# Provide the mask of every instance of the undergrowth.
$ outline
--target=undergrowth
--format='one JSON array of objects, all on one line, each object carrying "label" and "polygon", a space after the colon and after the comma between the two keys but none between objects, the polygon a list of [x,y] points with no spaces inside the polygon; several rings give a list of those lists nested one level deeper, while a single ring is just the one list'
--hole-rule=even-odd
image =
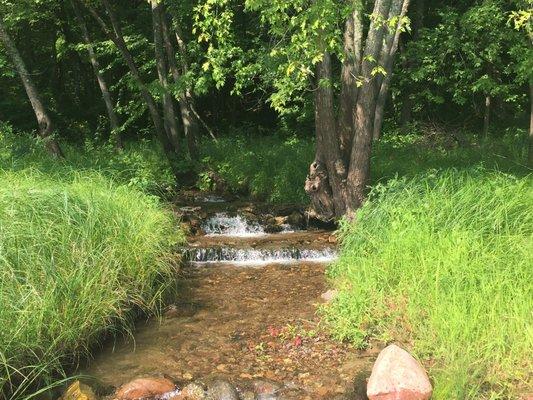
[{"label": "undergrowth", "polygon": [[341,245],[340,259],[329,270],[329,277],[341,292],[330,307],[326,307],[325,314],[338,338],[351,340],[363,348],[373,339],[401,342],[426,363],[434,384],[434,400],[493,399],[518,398],[518,394],[531,391],[531,360],[529,356],[533,343],[531,312],[533,305],[533,183],[531,175],[519,178],[507,174],[476,168],[462,171],[452,170],[431,172],[411,179],[392,179],[387,184],[374,187],[372,194],[353,222],[344,221],[340,229]]}]

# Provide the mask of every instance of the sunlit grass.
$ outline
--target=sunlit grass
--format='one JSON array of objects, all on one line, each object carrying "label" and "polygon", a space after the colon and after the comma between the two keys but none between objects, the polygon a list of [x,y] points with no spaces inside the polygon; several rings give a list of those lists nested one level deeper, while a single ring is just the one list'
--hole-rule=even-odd
[{"label": "sunlit grass", "polygon": [[376,187],[371,197],[352,223],[344,222],[340,230],[342,241],[340,260],[328,270],[333,283],[341,289],[340,295],[326,311],[326,315],[338,337],[351,340],[363,347],[373,338],[403,343],[427,364],[435,388],[434,400],[493,399],[517,398],[517,394],[531,389],[530,373],[532,369],[531,350],[533,346],[533,181],[531,177],[517,178],[500,173],[477,169],[460,172],[451,170],[416,177],[410,180],[393,180],[384,187]]},{"label": "sunlit grass", "polygon": [[156,198],[148,196],[132,188],[115,186],[97,173],[70,174],[70,178],[61,180],[33,171],[0,171],[0,391],[20,399],[38,382],[40,388],[60,378],[64,367],[87,353],[103,334],[130,327],[137,312],[155,312],[162,303],[165,290],[173,283],[172,244],[180,240],[171,214],[163,209]]}]

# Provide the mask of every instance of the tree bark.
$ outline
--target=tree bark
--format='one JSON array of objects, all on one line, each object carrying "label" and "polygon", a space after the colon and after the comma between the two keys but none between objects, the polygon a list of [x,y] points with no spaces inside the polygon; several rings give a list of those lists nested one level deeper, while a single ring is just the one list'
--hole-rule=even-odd
[{"label": "tree bark", "polygon": [[380,82],[378,85],[378,94],[374,118],[373,135],[373,140],[379,140],[381,134],[384,117],[385,107],[390,88],[393,72],[393,63],[398,47],[401,30],[402,19],[406,15],[409,4],[409,0],[403,0],[403,3],[399,1],[394,1],[391,7],[391,11],[389,15],[389,19],[398,15],[399,19],[395,30],[387,35],[385,44],[382,50],[380,59],[386,75],[379,78]]},{"label": "tree bark", "polygon": [[347,179],[349,195],[347,205],[348,214],[353,214],[362,204],[366,194],[366,190],[370,177],[370,161],[374,114],[375,110],[377,93],[372,77],[372,71],[374,67],[372,60],[378,60],[381,49],[384,30],[383,25],[378,21],[386,19],[391,7],[391,0],[376,0],[373,13],[375,17],[370,24],[361,69],[364,82],[360,90],[358,101],[355,108],[355,130],[356,134],[353,142]]},{"label": "tree bark", "polygon": [[529,81],[529,101],[531,109],[529,113],[529,147],[527,157],[527,164],[529,168],[533,168],[533,81]]},{"label": "tree bark", "polygon": [[362,19],[362,5],[359,0],[355,5],[355,10],[348,18],[345,25],[344,38],[344,59],[341,72],[341,91],[339,100],[340,104],[339,113],[339,130],[341,151],[344,162],[348,164],[351,147],[354,134],[354,110],[357,99],[358,90],[357,81],[360,71],[363,28]]},{"label": "tree bark", "polygon": [[[334,111],[333,89],[331,79],[331,58],[329,53],[325,52],[321,61],[316,66],[315,111],[316,143],[317,147],[315,159],[311,166],[309,175],[305,185],[306,192],[310,195],[312,203],[316,211],[323,216],[323,220],[343,216],[346,210],[346,200],[345,183],[346,169],[341,155],[339,138],[337,134]],[[326,203],[325,198],[329,196],[331,200]]]},{"label": "tree bark", "polygon": [[109,28],[107,24],[99,14],[94,7],[86,3],[86,6],[93,17],[107,36],[115,45],[121,54],[133,77],[137,83],[142,97],[149,111],[154,127],[156,135],[162,146],[165,153],[173,168],[175,168],[174,161],[176,154],[171,143],[166,134],[156,103],[143,80],[132,56],[125,42],[120,25],[108,0],[101,0],[111,21],[112,29]]},{"label": "tree bark", "polygon": [[486,139],[488,136],[490,125],[490,118],[491,100],[491,96],[486,94],[485,99],[484,117],[483,124],[483,135]]},{"label": "tree bark", "polygon": [[[193,99],[191,95],[187,96],[190,90],[186,89],[178,94],[178,100],[185,136],[187,140],[187,145],[190,157],[194,160],[198,160],[198,143],[197,141],[199,128],[197,119],[193,110]],[[170,33],[166,19],[163,15],[162,20],[162,26],[163,36],[171,73],[175,83],[179,83],[181,78],[181,74],[176,61],[176,53],[170,37]],[[187,67],[184,59],[184,55],[181,55],[183,69],[185,72]]]},{"label": "tree bark", "polygon": [[95,52],[88,30],[78,3],[75,0],[71,2],[79,24],[83,39],[87,47],[89,58],[91,64],[99,86],[108,116],[111,130],[111,135],[115,142],[116,149],[123,149],[124,146],[120,130],[120,126],[117,115],[115,112],[112,97],[106,81],[100,69],[100,65]]},{"label": "tree bark", "polygon": [[167,65],[165,58],[163,43],[163,27],[162,6],[159,0],[151,0],[151,6],[154,38],[155,56],[158,76],[163,92],[162,98],[165,127],[168,136],[174,147],[174,149],[178,154],[180,145],[180,131],[178,126],[172,97],[168,89],[167,72]]},{"label": "tree bark", "polygon": [[43,140],[49,153],[58,158],[62,158],[63,154],[58,142],[53,137],[53,127],[51,119],[41,100],[36,87],[33,83],[25,64],[21,57],[15,44],[9,35],[4,25],[2,17],[0,15],[0,40],[4,43],[6,50],[12,61],[22,82],[35,114],[39,128],[39,134]]}]

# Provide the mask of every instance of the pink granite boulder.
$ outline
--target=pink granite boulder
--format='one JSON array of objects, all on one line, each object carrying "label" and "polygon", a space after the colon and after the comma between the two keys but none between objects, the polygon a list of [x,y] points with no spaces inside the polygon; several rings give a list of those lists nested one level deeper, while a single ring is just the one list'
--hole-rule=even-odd
[{"label": "pink granite boulder", "polygon": [[429,400],[432,394],[432,387],[426,372],[419,362],[415,359],[406,351],[395,345],[390,345],[381,351],[373,367],[371,375],[367,385],[367,395],[370,400]]}]

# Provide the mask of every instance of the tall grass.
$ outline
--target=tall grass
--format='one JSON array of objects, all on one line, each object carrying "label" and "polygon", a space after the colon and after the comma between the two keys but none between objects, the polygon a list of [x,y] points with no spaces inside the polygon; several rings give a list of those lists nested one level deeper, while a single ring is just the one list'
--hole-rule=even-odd
[{"label": "tall grass", "polygon": [[129,327],[135,310],[148,312],[156,310],[160,304],[165,290],[172,281],[173,271],[171,255],[173,243],[179,239],[171,214],[163,210],[156,199],[129,187],[114,185],[97,173],[71,174],[69,179],[61,179],[33,171],[0,171],[0,392],[18,399],[37,382],[42,386],[61,376],[63,366],[88,352],[89,348],[106,332]]},{"label": "tall grass", "polygon": [[15,132],[10,126],[0,124],[0,169],[13,170],[21,170],[32,168],[54,176],[59,179],[70,178],[80,172],[97,172],[118,184],[125,185],[153,194],[163,197],[172,195],[177,185],[168,161],[157,144],[153,141],[141,139],[135,142],[127,142],[123,151],[117,152],[111,144],[88,141],[82,144],[61,143],[65,154],[65,160],[57,160],[49,156],[41,142],[31,132]]},{"label": "tall grass", "polygon": [[532,324],[533,296],[533,181],[531,177],[517,178],[500,173],[478,169],[462,172],[452,171],[416,177],[410,180],[395,180],[374,189],[373,194],[352,223],[344,221],[340,230],[342,244],[340,258],[328,271],[333,283],[340,288],[340,296],[324,311],[337,336],[364,346],[373,338],[400,342],[410,348],[429,366],[436,400],[493,399],[517,398],[517,394],[531,389],[533,333]]}]

